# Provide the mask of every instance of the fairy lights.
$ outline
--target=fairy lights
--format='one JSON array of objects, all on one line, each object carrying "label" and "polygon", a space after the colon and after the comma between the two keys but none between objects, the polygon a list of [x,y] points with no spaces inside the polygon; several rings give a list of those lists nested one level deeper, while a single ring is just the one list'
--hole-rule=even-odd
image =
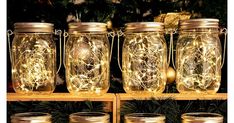
[{"label": "fairy lights", "polygon": [[54,67],[55,69],[55,46],[50,40],[51,35],[45,34],[43,36],[40,34],[28,34],[24,33],[26,34],[18,34],[18,36],[14,41],[12,49],[13,59],[12,73],[13,83],[14,88],[16,92],[23,93],[34,93],[38,92],[45,93],[50,93],[54,90],[55,86],[54,84],[55,78]]},{"label": "fairy lights", "polygon": [[166,83],[166,76],[165,71],[167,59],[166,58],[166,54],[167,50],[166,45],[162,36],[157,33],[147,32],[149,33],[139,33],[127,34],[123,49],[123,70],[124,86],[125,90],[129,93],[133,93],[137,92],[144,93],[151,92],[155,93],[163,91]]},{"label": "fairy lights", "polygon": [[108,45],[105,41],[107,38],[104,34],[98,35],[91,34],[87,33],[88,34],[83,33],[75,36],[76,35],[71,35],[71,37],[68,41],[66,45],[66,77],[67,81],[68,89],[71,93],[78,94],[86,93],[93,94],[101,94],[106,92],[109,86],[108,82],[109,80],[109,57],[108,53],[109,53]]},{"label": "fairy lights", "polygon": [[213,93],[218,91],[220,85],[221,77],[221,50],[219,49],[219,45],[218,41],[220,41],[216,38],[212,38],[213,36],[214,35],[203,33],[197,33],[191,32],[181,36],[181,39],[178,46],[177,47],[177,80],[178,90],[183,93],[183,92],[190,91],[195,91],[200,93],[204,92],[205,93]]}]

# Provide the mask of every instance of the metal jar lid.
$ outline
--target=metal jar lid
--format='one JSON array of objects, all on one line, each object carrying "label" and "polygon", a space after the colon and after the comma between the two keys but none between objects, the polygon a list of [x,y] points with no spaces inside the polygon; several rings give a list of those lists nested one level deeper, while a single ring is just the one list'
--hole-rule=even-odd
[{"label": "metal jar lid", "polygon": [[78,113],[73,113],[69,115],[69,121],[72,123],[109,123],[110,116],[108,115],[110,114],[99,112],[76,112]]},{"label": "metal jar lid", "polygon": [[165,116],[161,114],[151,113],[130,113],[132,114],[127,114],[124,116],[125,120],[126,123],[146,123],[150,122],[151,123],[165,123],[166,118]]},{"label": "metal jar lid", "polygon": [[164,24],[159,22],[132,22],[134,23],[129,23],[125,24],[125,32],[138,32],[151,31],[149,32],[154,31],[164,31]]},{"label": "metal jar lid", "polygon": [[188,29],[203,28],[217,28],[218,30],[219,26],[219,20],[217,19],[204,18],[202,19],[191,19],[180,21],[180,25],[179,28],[183,30],[184,28],[185,30]]},{"label": "metal jar lid", "polygon": [[19,33],[22,32],[27,32],[31,33],[35,32],[48,33],[52,33],[54,29],[54,24],[48,23],[32,22],[21,22],[23,23],[19,22],[21,23],[15,23],[14,25],[14,29],[15,27],[14,31]]},{"label": "metal jar lid", "polygon": [[69,23],[69,33],[82,32],[106,32],[107,30],[107,24],[103,23],[93,22],[76,22],[74,23]]},{"label": "metal jar lid", "polygon": [[24,113],[18,113],[11,116],[11,122],[14,123],[23,123],[28,122],[32,123],[30,122],[45,123],[51,123],[52,116],[50,114],[41,112],[28,112]]},{"label": "metal jar lid", "polygon": [[219,114],[215,113],[200,112],[197,112],[193,113],[186,113],[182,114],[181,118],[182,118],[183,123],[192,123],[196,122],[203,123],[223,123],[223,116]]}]

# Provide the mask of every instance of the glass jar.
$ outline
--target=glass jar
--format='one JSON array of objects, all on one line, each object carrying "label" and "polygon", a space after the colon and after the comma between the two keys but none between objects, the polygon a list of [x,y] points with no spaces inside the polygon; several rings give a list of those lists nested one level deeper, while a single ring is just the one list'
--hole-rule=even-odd
[{"label": "glass jar", "polygon": [[13,87],[16,93],[20,93],[24,94],[35,93],[47,94],[53,92],[55,88],[56,70],[56,46],[53,40],[53,24],[47,23],[15,23],[14,26],[15,30],[14,31],[14,37],[12,45],[12,50],[11,54],[12,54],[11,60],[12,64],[12,79]]},{"label": "glass jar", "polygon": [[198,93],[213,94],[217,92],[220,86],[221,76],[221,65],[222,57],[221,46],[218,34],[219,34],[218,19],[189,19],[191,20],[180,21],[180,28],[179,37],[176,46],[176,69],[177,73],[176,74],[176,78],[177,90],[181,93]]},{"label": "glass jar", "polygon": [[67,87],[70,93],[77,94],[85,96],[94,94],[95,95],[99,95],[103,94],[107,92],[109,88],[109,70],[110,64],[109,62],[110,58],[109,47],[109,43],[107,35],[107,31],[106,24],[102,23],[86,22],[80,23],[69,23],[69,36],[65,48],[65,59],[66,75]]},{"label": "glass jar", "polygon": [[123,81],[123,85],[124,89],[127,93],[134,94],[143,94],[150,93],[148,94],[161,93],[164,91],[166,83],[167,78],[166,73],[167,67],[167,47],[166,42],[164,38],[164,27],[163,23],[153,22],[138,22],[134,23],[127,23],[125,30],[125,38],[122,51],[122,63],[123,71],[122,69]]},{"label": "glass jar", "polygon": [[126,123],[165,123],[165,119],[166,119],[164,115],[152,113],[130,113],[132,114],[128,114],[124,116],[125,121],[123,122]]},{"label": "glass jar", "polygon": [[18,113],[11,116],[11,123],[52,123],[51,119],[52,119],[51,115],[47,113],[37,112],[28,112],[24,113]]},{"label": "glass jar", "polygon": [[197,112],[199,113],[186,113],[181,116],[182,120],[182,123],[223,123],[223,116],[219,114],[215,113]]},{"label": "glass jar", "polygon": [[109,117],[110,118],[109,114],[105,113],[97,112],[78,112],[76,113],[70,114],[69,118],[69,120],[70,118],[69,123],[110,123]]}]

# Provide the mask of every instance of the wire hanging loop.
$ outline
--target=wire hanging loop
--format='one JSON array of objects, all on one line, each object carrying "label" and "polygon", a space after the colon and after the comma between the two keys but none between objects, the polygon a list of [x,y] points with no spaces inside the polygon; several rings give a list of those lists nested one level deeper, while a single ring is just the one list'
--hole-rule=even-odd
[{"label": "wire hanging loop", "polygon": [[169,49],[168,62],[167,61],[168,68],[170,63],[170,57],[172,61],[173,68],[176,69],[174,58],[174,46],[173,48],[174,44],[173,35],[177,33],[177,28],[175,29],[168,29],[166,32],[166,34],[170,34],[170,38]]},{"label": "wire hanging loop", "polygon": [[68,31],[67,33],[64,29],[63,38],[64,36],[64,40],[63,43],[64,41],[63,50],[63,64],[66,69],[65,55],[66,42],[66,38],[69,36]]},{"label": "wire hanging loop", "polygon": [[110,55],[109,60],[111,63],[112,54],[114,42],[115,34],[115,32],[113,31],[109,32],[107,34],[108,37],[112,37],[111,47],[110,50]]},{"label": "wire hanging loop", "polygon": [[120,46],[119,47],[120,43],[120,37],[123,36],[124,36],[124,34],[122,30],[120,28],[120,30],[116,32],[117,34],[117,38],[118,36],[117,41],[118,44],[117,49],[117,55],[118,59],[117,57],[118,65],[120,70],[123,71],[121,66],[120,63],[119,51],[120,52],[119,50]]},{"label": "wire hanging loop", "polygon": [[11,30],[7,30],[7,37],[8,47],[9,51],[10,61],[12,64],[12,58],[11,49],[10,36],[14,34]]},{"label": "wire hanging loop", "polygon": [[55,35],[59,35],[59,45],[60,55],[59,53],[60,57],[59,56],[60,60],[59,65],[57,72],[55,73],[58,73],[61,67],[62,61],[62,56],[61,58],[62,53],[61,49],[62,51],[61,45],[62,31],[60,30],[55,30]]},{"label": "wire hanging loop", "polygon": [[227,29],[226,28],[222,28],[221,30],[220,28],[220,34],[224,34],[224,42],[223,53],[223,57],[221,67],[222,68],[224,64],[225,60],[226,53],[225,55],[226,49],[227,35]]}]

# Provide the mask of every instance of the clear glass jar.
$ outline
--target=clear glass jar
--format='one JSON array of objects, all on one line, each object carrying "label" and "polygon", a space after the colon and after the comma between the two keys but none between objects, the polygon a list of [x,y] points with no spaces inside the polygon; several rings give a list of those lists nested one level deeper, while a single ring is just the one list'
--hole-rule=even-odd
[{"label": "clear glass jar", "polygon": [[16,93],[28,94],[31,93],[39,93],[46,94],[51,93],[55,90],[56,68],[56,46],[53,40],[53,24],[47,23],[15,23],[14,37],[12,45],[12,53],[11,51],[12,57],[12,79],[13,87]]},{"label": "clear glass jar", "polygon": [[51,115],[47,113],[37,112],[27,112],[25,113],[18,113],[11,116],[11,123],[52,123],[52,117]]},{"label": "clear glass jar", "polygon": [[151,22],[138,22],[134,23],[127,23],[125,30],[125,38],[122,51],[122,65],[123,69],[122,73],[123,77],[123,85],[124,89],[127,93],[134,94],[143,94],[150,93],[148,94],[161,93],[164,91],[166,83],[167,78],[166,73],[167,67],[167,47],[166,42],[164,38],[164,27],[163,23]]},{"label": "clear glass jar", "polygon": [[177,90],[181,93],[200,93],[213,94],[217,92],[220,86],[221,76],[221,65],[222,57],[221,46],[218,34],[219,34],[218,25],[219,20],[215,19],[189,19],[191,20],[180,21],[180,28],[179,37],[176,46],[176,69],[177,73],[176,74],[176,78]]},{"label": "clear glass jar", "polygon": [[69,123],[110,123],[110,119],[109,121],[110,117],[109,114],[105,113],[97,112],[78,112],[76,113],[70,114],[69,118],[69,120],[70,118]]},{"label": "clear glass jar", "polygon": [[219,114],[215,113],[197,112],[199,113],[186,113],[181,116],[182,120],[182,123],[223,123],[223,116]]},{"label": "clear glass jar", "polygon": [[102,23],[84,22],[86,23],[69,23],[69,37],[66,44],[65,51],[65,59],[66,75],[67,87],[70,93],[75,94],[86,96],[89,94],[99,95],[103,94],[107,92],[109,88],[109,69],[110,65],[109,60],[110,60],[109,51],[109,43],[107,35],[107,31],[106,24]]},{"label": "clear glass jar", "polygon": [[166,119],[164,115],[152,113],[130,113],[132,114],[128,114],[124,116],[124,123],[165,123],[165,119]]}]

